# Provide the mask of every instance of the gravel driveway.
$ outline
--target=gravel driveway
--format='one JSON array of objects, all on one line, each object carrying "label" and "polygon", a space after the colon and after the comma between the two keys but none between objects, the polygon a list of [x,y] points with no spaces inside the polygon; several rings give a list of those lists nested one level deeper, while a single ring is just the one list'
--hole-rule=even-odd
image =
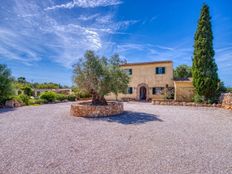
[{"label": "gravel driveway", "polygon": [[169,106],[157,106],[146,103],[139,103],[131,102],[124,105],[127,112],[122,115],[113,117],[94,119],[76,118],[69,115],[70,103],[23,107],[15,110],[0,110],[0,173],[5,174],[34,173],[46,174],[73,173],[77,174],[81,173],[100,174],[150,174],[154,173],[165,174],[191,174],[196,173],[209,174],[232,173],[232,112],[221,109]]}]

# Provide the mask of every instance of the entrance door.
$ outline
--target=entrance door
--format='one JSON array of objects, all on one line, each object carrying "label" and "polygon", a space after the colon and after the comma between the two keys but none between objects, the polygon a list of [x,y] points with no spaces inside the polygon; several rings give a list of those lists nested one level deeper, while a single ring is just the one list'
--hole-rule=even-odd
[{"label": "entrance door", "polygon": [[140,86],[140,100],[146,100],[146,89],[143,85],[141,88]]}]

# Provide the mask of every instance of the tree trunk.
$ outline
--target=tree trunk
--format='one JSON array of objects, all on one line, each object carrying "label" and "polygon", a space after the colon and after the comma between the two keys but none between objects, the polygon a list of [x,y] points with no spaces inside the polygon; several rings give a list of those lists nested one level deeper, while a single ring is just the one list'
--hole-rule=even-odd
[{"label": "tree trunk", "polygon": [[107,105],[107,101],[105,100],[104,96],[101,96],[95,93],[92,93],[92,105]]}]

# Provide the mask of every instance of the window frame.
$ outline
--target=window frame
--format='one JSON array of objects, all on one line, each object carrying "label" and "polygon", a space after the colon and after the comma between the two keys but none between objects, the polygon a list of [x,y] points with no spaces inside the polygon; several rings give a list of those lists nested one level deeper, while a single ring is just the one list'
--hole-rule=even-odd
[{"label": "window frame", "polygon": [[[152,87],[152,95],[162,95],[162,91],[164,90],[164,87]],[[157,91],[159,88],[159,92]]]},{"label": "window frame", "polygon": [[156,75],[162,75],[166,74],[166,67],[156,67],[155,70]]},{"label": "window frame", "polygon": [[133,88],[132,87],[128,87],[127,92],[127,94],[133,94]]},{"label": "window frame", "polygon": [[125,71],[127,75],[132,75],[133,73],[133,72],[132,68],[126,68],[128,69],[124,69],[124,73]]}]

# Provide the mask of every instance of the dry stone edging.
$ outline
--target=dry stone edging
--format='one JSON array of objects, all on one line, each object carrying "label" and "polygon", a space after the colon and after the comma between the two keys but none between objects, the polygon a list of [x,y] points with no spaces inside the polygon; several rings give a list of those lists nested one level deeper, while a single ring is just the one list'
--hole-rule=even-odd
[{"label": "dry stone edging", "polygon": [[214,107],[223,108],[228,110],[232,110],[232,93],[225,93],[221,95],[220,99],[220,103],[218,104],[206,104],[202,103],[186,102],[180,102],[173,100],[152,100],[152,104],[157,105],[164,105],[181,106],[185,106],[202,107]]},{"label": "dry stone edging", "polygon": [[90,104],[90,102],[78,102],[80,103],[72,104],[71,106],[70,113],[72,116],[79,117],[104,117],[108,116],[117,115],[123,113],[124,111],[123,103],[121,102],[108,102],[108,105],[102,106],[95,106]]}]

